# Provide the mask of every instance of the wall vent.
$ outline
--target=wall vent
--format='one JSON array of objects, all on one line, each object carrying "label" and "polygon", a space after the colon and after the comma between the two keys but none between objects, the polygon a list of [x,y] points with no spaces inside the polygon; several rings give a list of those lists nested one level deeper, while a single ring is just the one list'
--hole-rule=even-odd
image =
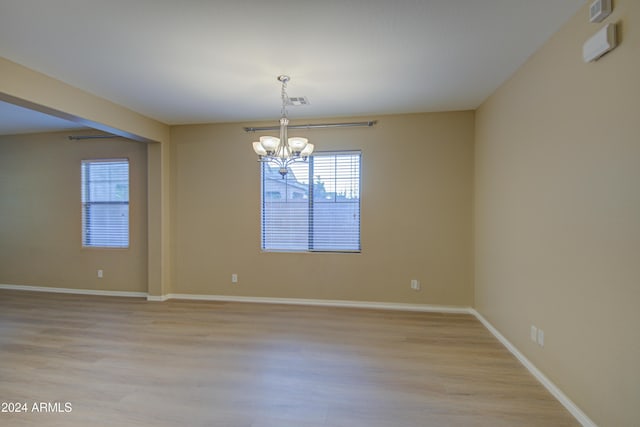
[{"label": "wall vent", "polygon": [[306,98],[308,97],[288,97],[286,105],[291,106],[305,106],[310,104],[308,99]]},{"label": "wall vent", "polygon": [[591,3],[589,13],[590,11],[590,22],[600,22],[604,20],[612,11],[611,0],[596,0]]}]

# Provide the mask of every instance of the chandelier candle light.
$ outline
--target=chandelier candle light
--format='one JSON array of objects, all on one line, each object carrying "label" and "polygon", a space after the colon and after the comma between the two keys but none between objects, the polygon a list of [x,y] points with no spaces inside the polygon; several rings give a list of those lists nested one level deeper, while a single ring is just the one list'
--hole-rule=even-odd
[{"label": "chandelier candle light", "polygon": [[308,139],[300,137],[288,137],[288,128],[289,120],[287,116],[286,105],[289,99],[286,90],[287,83],[291,78],[285,75],[281,75],[276,78],[282,83],[281,97],[282,99],[282,105],[280,123],[280,133],[279,138],[272,136],[262,136],[259,141],[253,142],[253,148],[256,153],[260,162],[267,162],[274,163],[279,167],[279,171],[283,179],[288,172],[288,168],[289,164],[299,161],[306,161],[313,151],[315,145],[308,143]]}]

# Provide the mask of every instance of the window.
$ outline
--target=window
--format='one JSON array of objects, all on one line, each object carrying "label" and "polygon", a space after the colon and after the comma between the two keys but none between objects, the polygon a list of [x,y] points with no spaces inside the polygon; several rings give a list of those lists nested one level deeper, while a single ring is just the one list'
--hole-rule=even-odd
[{"label": "window", "polygon": [[83,247],[98,247],[125,248],[129,246],[129,161],[125,159],[109,159],[105,160],[83,160],[81,167],[82,219],[82,231]]},{"label": "window", "polygon": [[308,158],[308,162],[300,162],[290,165],[288,174],[284,178],[278,173],[278,168],[267,163],[262,163],[262,249],[276,251],[307,251],[360,252],[360,172],[361,154],[357,152],[337,152],[335,153],[317,153]]}]

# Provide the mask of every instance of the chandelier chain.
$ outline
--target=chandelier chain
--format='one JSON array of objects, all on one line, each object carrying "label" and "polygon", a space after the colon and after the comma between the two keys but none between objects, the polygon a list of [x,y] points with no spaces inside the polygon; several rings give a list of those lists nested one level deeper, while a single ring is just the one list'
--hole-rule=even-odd
[{"label": "chandelier chain", "polygon": [[282,81],[281,96],[282,102],[281,113],[281,117],[287,117],[287,112],[286,105],[288,100],[288,96],[286,91],[288,78],[282,77],[280,79],[281,83]]}]

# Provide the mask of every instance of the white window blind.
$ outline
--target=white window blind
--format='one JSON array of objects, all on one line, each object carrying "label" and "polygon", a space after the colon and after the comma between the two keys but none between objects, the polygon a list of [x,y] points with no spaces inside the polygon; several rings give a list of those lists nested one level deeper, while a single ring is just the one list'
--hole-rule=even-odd
[{"label": "white window blind", "polygon": [[360,172],[361,154],[357,152],[338,152],[336,153],[317,153],[308,158],[308,162],[301,162],[290,165],[288,174],[283,179],[276,168],[268,163],[262,163],[262,249],[276,251],[314,251],[359,252],[361,248],[360,243]]},{"label": "white window blind", "polygon": [[83,160],[81,166],[82,220],[82,231],[83,247],[101,247],[124,248],[129,246],[129,159],[100,159],[98,160]]}]

